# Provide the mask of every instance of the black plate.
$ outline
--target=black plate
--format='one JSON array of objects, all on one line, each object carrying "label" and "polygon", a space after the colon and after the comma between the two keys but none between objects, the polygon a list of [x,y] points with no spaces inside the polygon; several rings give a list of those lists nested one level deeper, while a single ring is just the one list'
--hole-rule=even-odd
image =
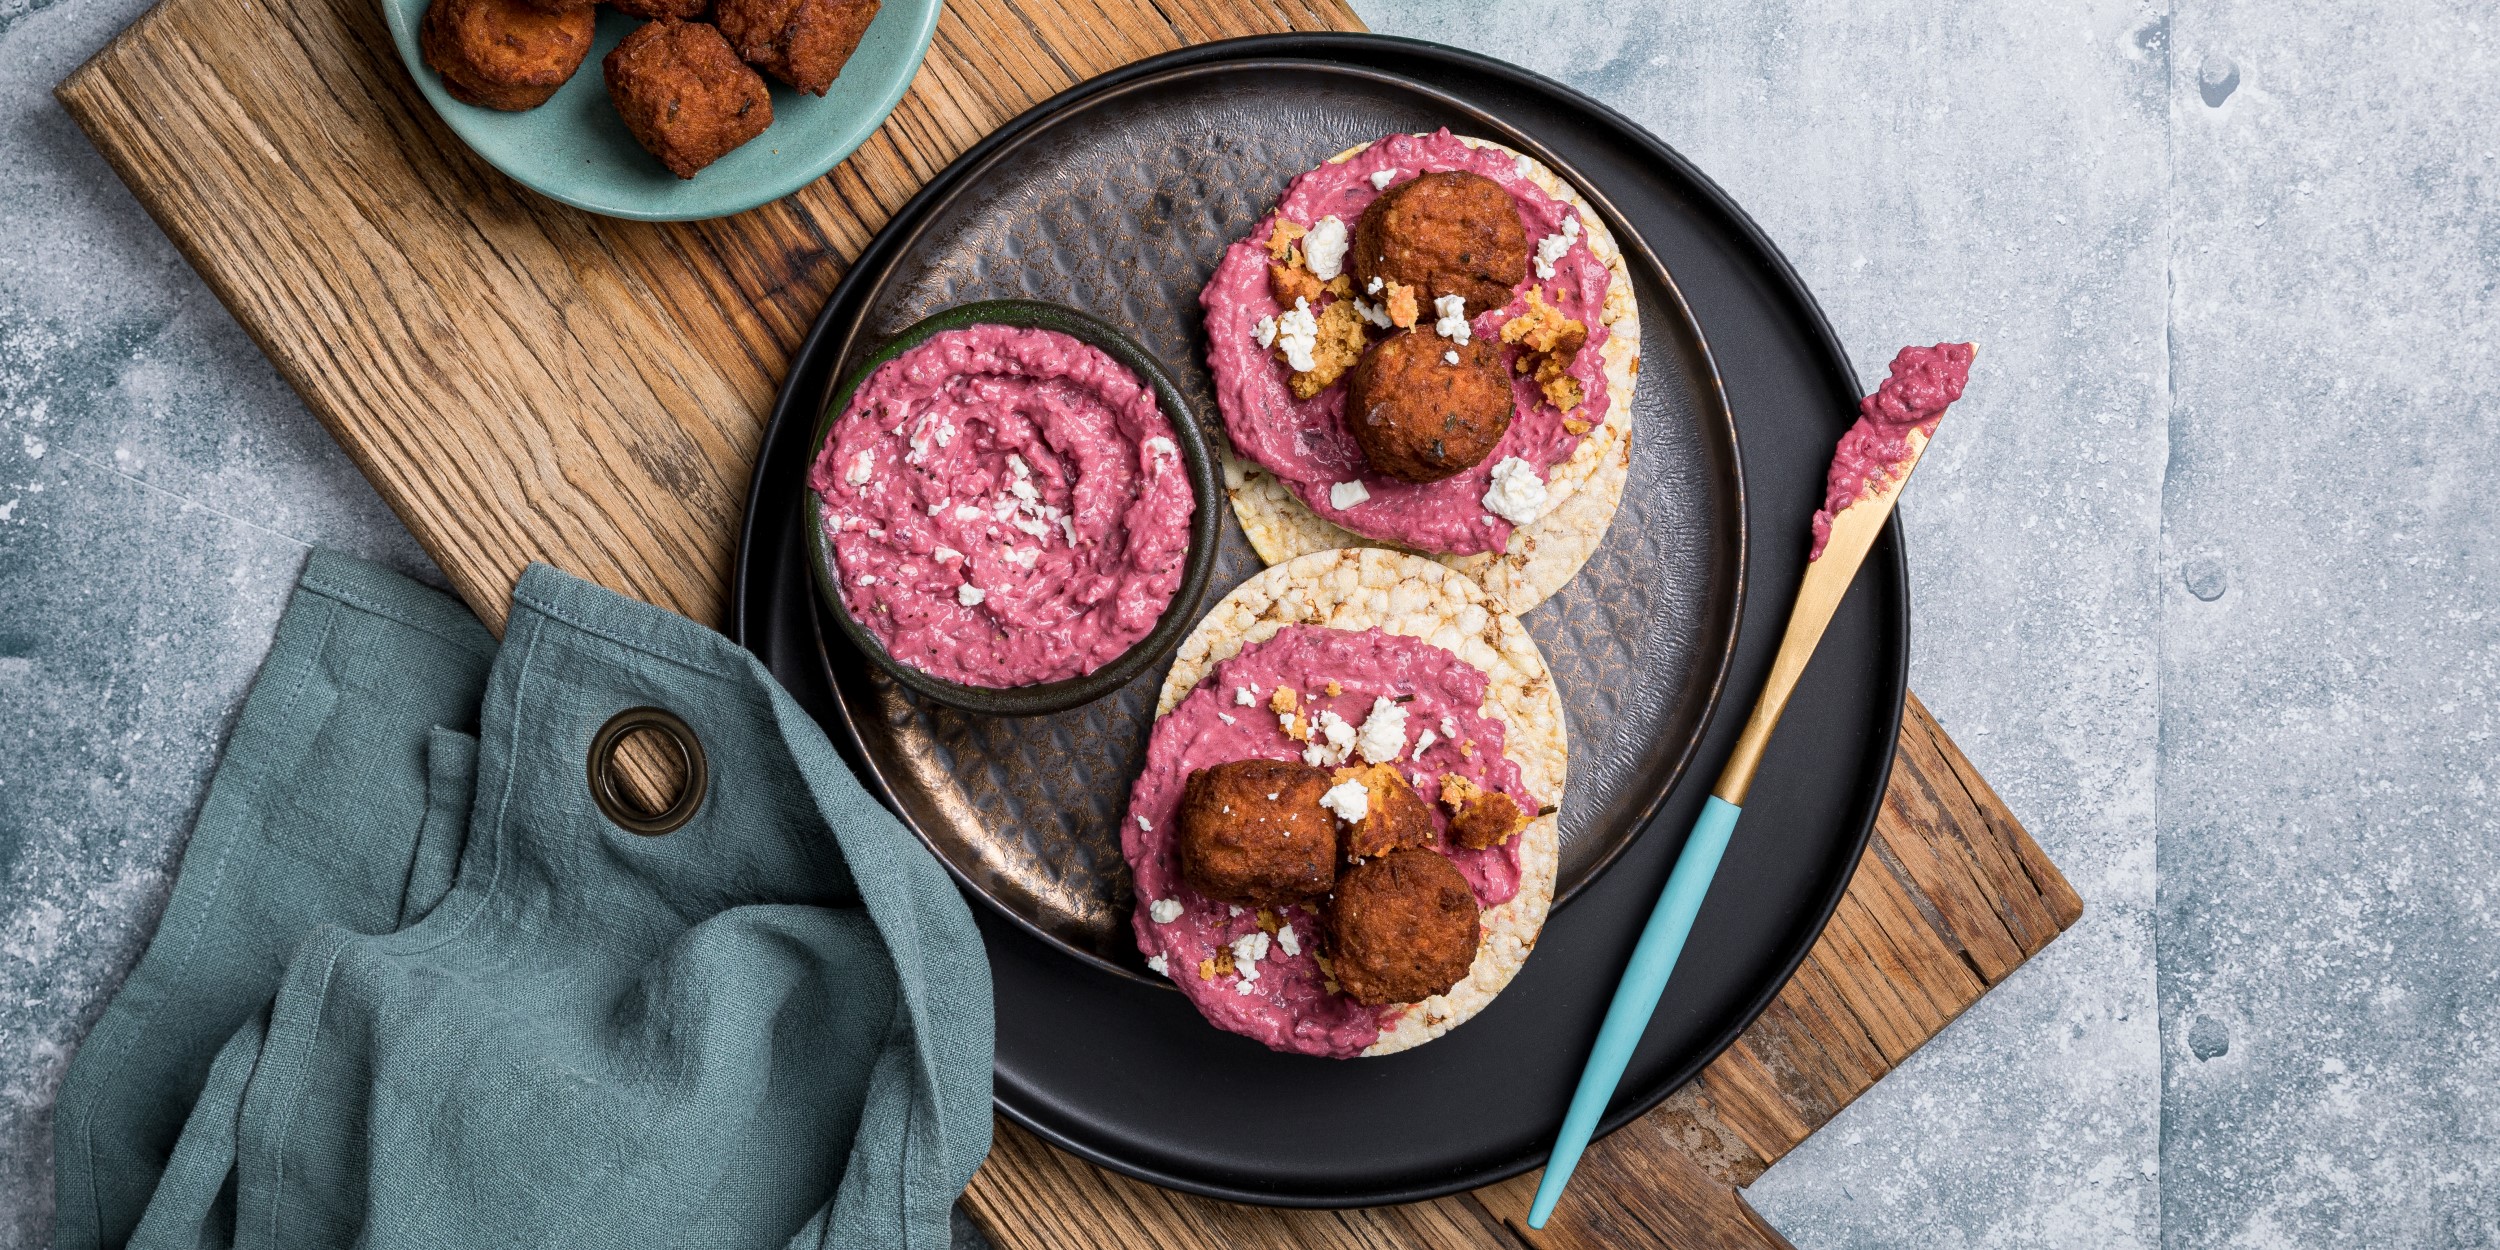
[{"label": "black plate", "polygon": [[[1367,1205],[1432,1197],[1512,1175],[1540,1163],[1628,949],[1707,790],[1706,770],[1680,786],[1614,869],[1554,920],[1517,982],[1479,1018],[1436,1043],[1393,1058],[1336,1063],[1286,1057],[1210,1029],[1168,990],[1075,969],[1049,945],[981,908],[998,1001],[996,1096],[1000,1110],[1064,1148],[1149,1181],[1236,1200],[1307,1206]],[[786,519],[804,473],[805,440],[866,287],[891,265],[912,222],[950,193],[952,180],[1069,102],[1175,67],[1295,56],[1407,74],[1508,122],[1544,145],[1610,202],[1661,257],[1707,334],[1745,449],[1749,596],[1727,695],[1740,710],[1758,687],[1804,563],[1805,532],[1832,443],[1851,417],[1858,388],[1837,341],[1793,273],[1743,213],[1669,148],[1605,107],[1524,71],[1453,49],[1373,36],[1279,36],[1206,45],[1140,63],[1071,90],[980,143],[906,207],[839,288],[800,354],[766,433],[741,552],[731,628],[852,749],[843,695],[828,683],[817,648],[803,544]],[[1881,801],[1906,682],[1906,573],[1896,528],[1886,533],[1803,682],[1665,1000],[1603,1126],[1617,1127],[1693,1075],[1759,1013],[1801,959],[1845,887]],[[1723,758],[1742,717],[1718,717],[1697,756],[1705,770]]]},{"label": "black plate", "polygon": [[[1280,58],[1175,67],[1096,90],[1054,109],[948,180],[949,190],[892,227],[903,243],[879,272],[854,278],[849,331],[823,340],[845,378],[902,329],[969,300],[1040,295],[1114,319],[1166,362],[1214,441],[1221,440],[1197,296],[1226,248],[1252,230],[1290,179],[1337,152],[1385,133],[1450,128],[1559,160],[1498,119],[1409,78],[1324,62]],[[1570,712],[1571,765],[1560,821],[1556,908],[1609,865],[1663,801],[1698,743],[1733,652],[1743,568],[1742,482],[1733,429],[1704,340],[1667,273],[1619,217],[1592,196],[1620,242],[1642,314],[1641,376],[1630,397],[1636,437],[1620,512],[1578,577],[1524,619]],[[977,898],[1073,956],[1152,985],[1129,924],[1134,905],[1119,827],[1164,673],[1145,673],[1103,700],[1026,722],[960,714],[860,668],[841,619],[821,610],[815,617],[828,673],[872,784]],[[1226,522],[1216,551],[1214,590],[1228,591],[1262,567],[1236,522]]]}]

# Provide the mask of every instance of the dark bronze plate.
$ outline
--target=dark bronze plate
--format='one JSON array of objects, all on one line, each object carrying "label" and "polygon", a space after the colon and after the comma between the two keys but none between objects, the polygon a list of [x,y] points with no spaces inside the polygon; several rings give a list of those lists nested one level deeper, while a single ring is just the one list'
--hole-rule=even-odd
[{"label": "dark bronze plate", "polygon": [[[864,286],[861,313],[836,344],[840,372],[919,320],[965,301],[1021,296],[1074,305],[1119,324],[1170,366],[1213,438],[1223,438],[1207,370],[1198,294],[1227,245],[1248,232],[1292,178],[1346,147],[1394,132],[1449,128],[1532,152],[1605,202],[1532,138],[1451,96],[1395,74],[1283,60],[1180,68],[1096,94],[1022,133],[953,183],[953,191],[916,216],[892,261]],[[1665,271],[1620,216],[1607,212],[1627,259],[1643,317],[1643,363],[1636,391],[1634,455],[1623,507],[1604,544],[1572,584],[1523,619],[1545,653],[1570,716],[1571,779],[1563,803],[1558,900],[1566,900],[1608,865],[1673,786],[1706,722],[1734,641],[1743,554],[1742,491],[1733,431],[1702,336]],[[1050,716],[1012,721],[966,714],[918,697],[877,673],[854,722],[865,756],[910,824],[974,891],[1047,940],[1124,975],[1148,979],[1129,928],[1133,902],[1118,829],[1165,665],[1100,701]],[[1210,601],[1262,568],[1227,508]],[[830,672],[851,665],[847,642],[817,614]]]},{"label": "dark bronze plate", "polygon": [[[1541,1163],[1627,955],[1743,716],[1706,714],[1728,620],[1742,614],[1724,697],[1739,714],[1760,687],[1799,578],[1826,462],[1860,394],[1844,353],[1797,277],[1739,208],[1667,145],[1593,101],[1525,71],[1456,49],[1368,35],[1264,37],[1185,49],[1085,82],[1008,124],[943,172],[869,245],[801,348],[763,438],[729,627],[822,722],[872,787],[927,837],[950,823],[1008,834],[956,869],[976,896],[1009,904],[977,907],[997,998],[995,1094],[1001,1112],[1068,1151],[1155,1183],[1240,1201],[1309,1206],[1374,1205],[1452,1193]],[[1068,719],[1018,722],[1012,742],[995,725],[921,712],[820,630],[796,512],[812,428],[846,356],[912,319],[914,306],[999,292],[1057,298],[1113,316],[1179,368],[1199,360],[1191,304],[1213,250],[1190,272],[1168,273],[1093,236],[1184,232],[1218,248],[1299,170],[1350,142],[1443,120],[1546,153],[1661,259],[1710,342],[1706,359],[1651,275],[1638,280],[1647,330],[1638,478],[1601,561],[1693,560],[1641,597],[1568,598],[1606,583],[1592,575],[1526,619],[1550,654],[1630,638],[1642,657],[1684,653],[1688,667],[1648,662],[1572,694],[1576,902],[1556,913],[1517,981],[1479,1017],[1437,1042],[1388,1059],[1335,1062],[1281,1055],[1209,1027],[1168,988],[1082,967],[1026,917],[1045,907],[1125,912],[1084,885],[1119,862],[1084,839],[1117,811],[1153,682]],[[1882,796],[1906,682],[1907,570],[1895,528],[1881,540],[1804,677],[1663,1003],[1600,1128],[1619,1127],[1695,1074],[1763,1010],[1809,949],[1857,866]],[[1651,788],[1667,796],[1637,833],[1610,831],[1598,815]],[[1198,107],[1237,124],[1200,140],[1167,113],[1197,92]],[[1708,393],[1711,360],[1743,446],[1741,495],[1725,428]],[[1026,776],[1112,779],[1100,791],[1021,791]],[[1688,714],[1701,736],[1618,737],[1621,723],[1682,724]],[[1160,161],[1202,173],[1167,198],[1135,187],[1165,177]],[[941,237],[983,241],[937,266]],[[1251,571],[1238,547],[1213,591]],[[1609,755],[1666,741],[1647,765]],[[1658,600],[1696,605],[1694,619],[1650,607]],[[898,739],[924,751],[899,768]],[[1602,876],[1603,844],[1622,848]]]}]

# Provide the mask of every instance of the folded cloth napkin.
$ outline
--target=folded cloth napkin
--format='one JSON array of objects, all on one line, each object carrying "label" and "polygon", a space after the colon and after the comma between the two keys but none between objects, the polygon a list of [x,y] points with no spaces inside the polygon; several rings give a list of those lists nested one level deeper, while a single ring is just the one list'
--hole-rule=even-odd
[{"label": "folded cloth napkin", "polygon": [[[816,725],[745,651],[689,621],[536,565],[520,579],[501,648],[462,607],[434,591],[352,558],[314,554],[209,789],[168,908],[148,952],[70,1064],[55,1116],[59,1247],[947,1246],[949,1207],[989,1148],[992,1001],[985,958],[966,906],[932,856],[862,790]],[[592,796],[591,741],[614,716],[640,706],[667,710],[690,728],[709,769],[691,821],[659,837],[628,832]]]}]

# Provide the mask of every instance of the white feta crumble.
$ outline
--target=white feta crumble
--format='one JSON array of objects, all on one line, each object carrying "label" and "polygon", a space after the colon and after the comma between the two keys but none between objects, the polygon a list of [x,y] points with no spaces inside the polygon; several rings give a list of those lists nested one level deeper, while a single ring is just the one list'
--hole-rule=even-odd
[{"label": "white feta crumble", "polygon": [[1384,309],[1359,297],[1351,299],[1351,304],[1358,315],[1377,328],[1384,329],[1394,328],[1392,319]]},{"label": "white feta crumble", "polygon": [[1325,766],[1330,762],[1327,757],[1326,748],[1321,744],[1315,742],[1305,747],[1302,757],[1306,763],[1315,766]]},{"label": "white feta crumble", "polygon": [[1263,316],[1252,326],[1252,335],[1254,339],[1263,350],[1273,347],[1278,331],[1277,320],[1272,316]]},{"label": "white feta crumble", "polygon": [[1579,220],[1576,213],[1565,219],[1561,230],[1539,240],[1532,263],[1536,274],[1541,279],[1550,279],[1556,276],[1555,265],[1578,239],[1581,231]]},{"label": "white feta crumble", "polygon": [[855,585],[862,586],[872,586],[876,584],[878,579],[872,574],[861,574],[854,578]]},{"label": "white feta crumble", "polygon": [[1349,780],[1334,786],[1323,794],[1320,801],[1322,807],[1334,813],[1349,824],[1359,824],[1368,814],[1368,792],[1359,781]]},{"label": "white feta crumble", "polygon": [[1256,993],[1255,977],[1246,976],[1242,979],[1237,981],[1234,986],[1234,992],[1241,996],[1248,996]]},{"label": "white feta crumble", "polygon": [[1218,712],[1217,715],[1220,720],[1227,725],[1236,725],[1238,722],[1234,717],[1226,713]]},{"label": "white feta crumble", "polygon": [[1276,943],[1286,958],[1294,957],[1302,953],[1298,935],[1292,925],[1289,923],[1281,926],[1276,935]]},{"label": "white feta crumble", "polygon": [[1376,276],[1370,279],[1365,289],[1367,294],[1379,294],[1384,290],[1385,282],[1383,278]]},{"label": "white feta crumble", "polygon": [[872,449],[862,449],[855,457],[845,473],[846,481],[853,485],[863,485],[869,481],[873,473],[874,457]]},{"label": "white feta crumble", "polygon": [[1039,548],[1008,548],[1003,550],[1003,556],[1006,561],[1029,570],[1033,568],[1040,553]]},{"label": "white feta crumble", "polygon": [[1459,364],[1461,359],[1459,353],[1453,349],[1444,352],[1443,359],[1446,364],[1453,365]]},{"label": "white feta crumble", "polygon": [[1148,439],[1142,445],[1142,449],[1150,457],[1159,456],[1177,458],[1179,453],[1173,440],[1157,435]]},{"label": "white feta crumble", "polygon": [[1535,167],[1526,155],[1520,155],[1515,158],[1514,167],[1519,178],[1533,180]]},{"label": "white feta crumble", "polygon": [[951,505],[951,501],[943,500],[928,506],[926,512],[929,517],[935,518]]},{"label": "white feta crumble", "polygon": [[1434,309],[1437,316],[1434,327],[1436,333],[1461,345],[1468,344],[1472,331],[1470,322],[1465,312],[1465,302],[1462,296],[1451,294],[1434,299]]},{"label": "white feta crumble", "polygon": [[1317,322],[1305,299],[1297,298],[1294,309],[1282,314],[1277,323],[1276,343],[1284,352],[1289,367],[1297,372],[1311,372],[1316,366]]},{"label": "white feta crumble", "polygon": [[1166,898],[1152,901],[1149,908],[1150,919],[1156,924],[1168,924],[1178,919],[1183,913],[1183,905],[1176,898]]},{"label": "white feta crumble", "polygon": [[1236,687],[1235,704],[1241,706],[1254,706],[1256,702],[1256,693],[1252,688],[1245,685]]},{"label": "white feta crumble", "polygon": [[1142,813],[1135,816],[1136,822],[1143,831],[1151,831],[1153,827],[1150,821]]},{"label": "white feta crumble", "polygon": [[1072,518],[1063,515],[1060,519],[1060,525],[1067,544],[1071,549],[1077,545],[1077,536],[1073,526]]},{"label": "white feta crumble", "polygon": [[1397,171],[1393,168],[1377,171],[1369,176],[1371,183],[1376,190],[1385,190],[1391,181],[1395,178]]},{"label": "white feta crumble", "polygon": [[1453,716],[1446,715],[1441,718],[1439,725],[1442,737],[1455,740],[1458,736],[1458,730]]},{"label": "white feta crumble", "polygon": [[1167,958],[1161,953],[1148,958],[1145,962],[1149,970],[1159,975],[1169,976]]},{"label": "white feta crumble", "polygon": [[1510,456],[1497,463],[1492,473],[1489,487],[1481,502],[1487,509],[1516,525],[1527,525],[1536,519],[1547,502],[1545,485],[1533,468],[1522,457]]},{"label": "white feta crumble", "polygon": [[1357,736],[1356,748],[1366,762],[1377,764],[1393,760],[1403,753],[1407,740],[1407,712],[1403,706],[1386,697],[1377,697]]},{"label": "white feta crumble", "polygon": [[1280,797],[1281,791],[1279,792],[1272,792],[1267,795],[1268,800],[1272,802],[1277,801]]},{"label": "white feta crumble", "polygon": [[1326,743],[1332,763],[1341,763],[1353,752],[1358,730],[1334,711],[1321,711],[1315,722],[1316,735]]},{"label": "white feta crumble", "polygon": [[1257,979],[1259,975],[1256,964],[1267,956],[1272,940],[1264,931],[1252,931],[1234,940],[1230,945],[1234,954],[1236,970],[1245,981]]},{"label": "white feta crumble", "polygon": [[1424,754],[1433,744],[1439,740],[1439,736],[1432,728],[1425,728],[1418,735],[1412,756],[1414,760],[1420,761]]},{"label": "white feta crumble", "polygon": [[1370,497],[1369,489],[1359,480],[1332,484],[1330,488],[1330,503],[1334,509],[1345,510],[1367,502]]},{"label": "white feta crumble", "polygon": [[1228,912],[1231,917],[1239,917],[1242,913],[1242,908],[1238,905],[1228,905]]},{"label": "white feta crumble", "polygon": [[955,517],[958,521],[971,522],[976,522],[989,519],[989,514],[974,505],[966,504],[955,507]]},{"label": "white feta crumble", "polygon": [[934,548],[932,554],[933,559],[942,562],[958,560],[962,559],[962,553],[952,548],[941,545]]},{"label": "white feta crumble", "polygon": [[1344,221],[1332,215],[1321,218],[1304,236],[1302,244],[1307,264],[1312,274],[1323,282],[1331,281],[1343,271],[1343,262],[1348,243],[1348,232]]},{"label": "white feta crumble", "polygon": [[969,583],[966,583],[958,587],[957,596],[959,604],[966,607],[978,606],[985,599],[985,592],[980,588]]},{"label": "white feta crumble", "polygon": [[1051,529],[1049,522],[1033,517],[1019,516],[1013,518],[1010,523],[1017,529],[1031,536],[1038,538],[1045,537]]}]

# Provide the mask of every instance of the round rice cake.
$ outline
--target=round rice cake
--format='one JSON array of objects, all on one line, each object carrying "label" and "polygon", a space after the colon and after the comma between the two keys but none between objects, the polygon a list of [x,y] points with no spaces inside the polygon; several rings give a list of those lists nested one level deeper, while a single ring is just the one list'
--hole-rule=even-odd
[{"label": "round rice cake", "polygon": [[[1631,454],[1633,396],[1639,372],[1640,323],[1626,261],[1610,230],[1578,190],[1533,158],[1489,140],[1457,136],[1467,147],[1496,149],[1512,156],[1527,179],[1577,212],[1589,250],[1608,269],[1609,281],[1600,320],[1609,332],[1598,348],[1610,399],[1606,415],[1546,477],[1547,510],[1529,524],[1515,528],[1503,550],[1470,554],[1416,553],[1475,578],[1514,613],[1524,613],[1561,589],[1596,550],[1619,507]],[[1254,551],[1271,566],[1308,553],[1357,546],[1404,550],[1395,544],[1354,533],[1315,514],[1276,476],[1234,452],[1226,441],[1223,462],[1227,493]],[[1328,164],[1344,163],[1372,146],[1364,142],[1331,157]]]},{"label": "round rice cake", "polygon": [[1534,947],[1550,906],[1558,867],[1559,805],[1567,779],[1565,711],[1541,652],[1513,615],[1471,578],[1418,556],[1376,548],[1345,548],[1302,555],[1267,568],[1225,596],[1182,644],[1158,698],[1156,718],[1167,716],[1220,663],[1294,625],[1381,632],[1423,640],[1457,656],[1489,678],[1480,714],[1503,723],[1506,755],[1518,766],[1522,783],[1549,806],[1519,834],[1519,885],[1513,897],[1482,912],[1477,954],[1466,978],[1447,992],[1407,1006],[1382,1023],[1378,1039],[1360,1052],[1365,1057],[1397,1053],[1435,1038],[1478,1014],[1509,982]]}]

